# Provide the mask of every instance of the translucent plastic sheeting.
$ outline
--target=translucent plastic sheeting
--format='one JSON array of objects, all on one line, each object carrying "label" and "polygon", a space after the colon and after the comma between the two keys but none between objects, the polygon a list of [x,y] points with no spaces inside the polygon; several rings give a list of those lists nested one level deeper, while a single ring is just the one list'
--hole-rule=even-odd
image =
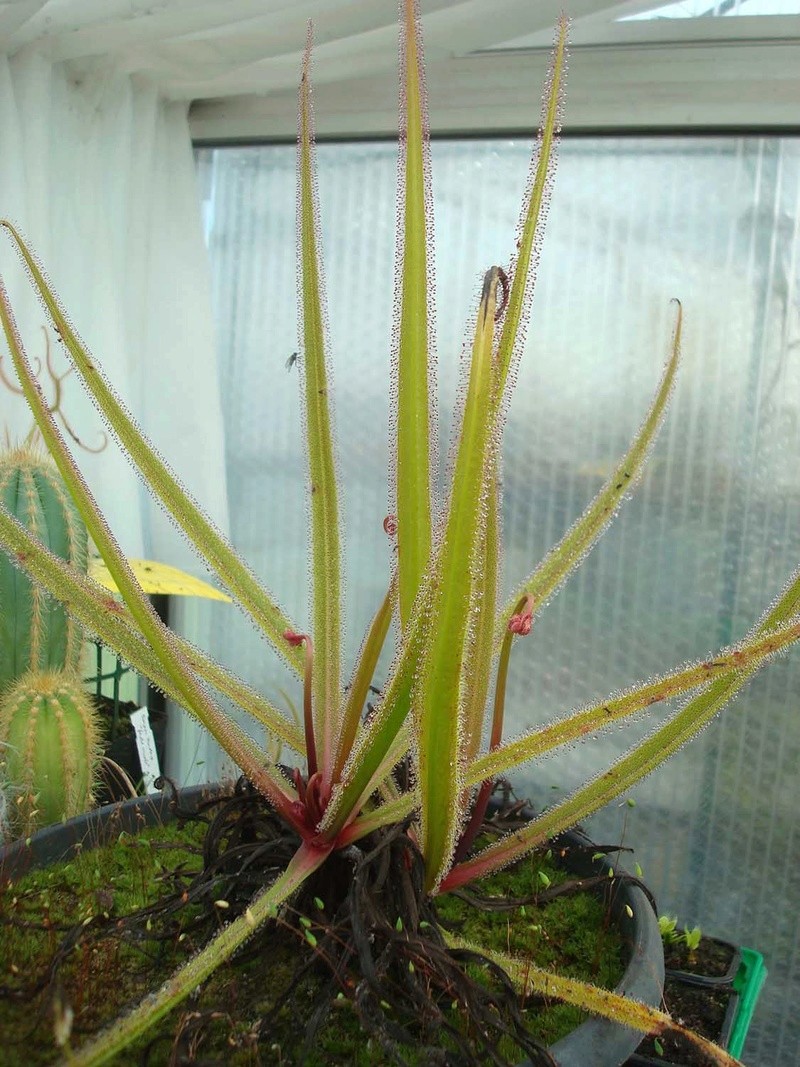
[{"label": "translucent plastic sheeting", "polygon": [[[681,298],[685,315],[684,362],[678,389],[644,481],[609,533],[516,649],[509,688],[509,734],[743,637],[800,559],[800,320],[798,302],[800,143],[790,139],[572,139],[563,144],[527,345],[505,436],[505,589],[528,570],[581,512],[634,434],[655,388],[666,355],[672,320],[670,298]],[[800,990],[800,839],[797,834],[800,654],[793,651],[751,684],[722,719],[635,792],[636,807],[616,806],[592,820],[596,837],[631,843],[664,912],[764,952],[771,974],[744,1053],[747,1062],[779,1065],[800,1060],[800,1034],[794,1005]],[[295,166],[292,146],[199,150],[218,327],[231,525],[235,541],[302,626],[308,618],[305,511],[297,372],[289,357],[298,349],[295,247]],[[388,386],[393,280],[396,154],[391,143],[319,146],[320,184],[346,534],[348,652],[351,657],[385,587],[389,546],[385,538]],[[445,450],[466,330],[485,268],[509,259],[530,150],[523,141],[437,142],[433,148],[441,437]],[[658,719],[658,712],[632,728],[602,735],[515,777],[519,791],[541,805],[620,754]],[[298,705],[300,690],[245,622],[215,606],[209,621],[214,651],[283,703],[282,688]]]}]

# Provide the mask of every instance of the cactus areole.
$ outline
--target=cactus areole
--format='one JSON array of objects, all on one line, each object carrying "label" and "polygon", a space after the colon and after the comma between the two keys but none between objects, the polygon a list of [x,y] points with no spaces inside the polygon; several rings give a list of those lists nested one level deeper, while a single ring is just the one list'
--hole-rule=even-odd
[{"label": "cactus areole", "polygon": [[[0,693],[29,670],[78,669],[82,643],[82,628],[75,618],[68,615],[63,606],[51,597],[5,554],[0,554]],[[22,446],[0,454],[0,499],[7,510],[53,553],[83,573],[87,570],[87,531],[53,462],[45,453],[30,446]]]}]

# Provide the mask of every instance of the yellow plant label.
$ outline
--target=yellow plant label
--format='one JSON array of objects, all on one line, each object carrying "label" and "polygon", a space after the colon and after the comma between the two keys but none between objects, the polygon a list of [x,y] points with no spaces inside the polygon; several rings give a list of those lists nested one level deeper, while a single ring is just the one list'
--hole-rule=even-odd
[{"label": "yellow plant label", "polygon": [[[128,563],[145,593],[182,596],[195,596],[215,600],[230,602],[231,598],[209,584],[172,566],[155,561],[129,558]],[[89,576],[112,592],[119,592],[111,576],[105,563],[99,558],[92,558],[89,565]]]}]

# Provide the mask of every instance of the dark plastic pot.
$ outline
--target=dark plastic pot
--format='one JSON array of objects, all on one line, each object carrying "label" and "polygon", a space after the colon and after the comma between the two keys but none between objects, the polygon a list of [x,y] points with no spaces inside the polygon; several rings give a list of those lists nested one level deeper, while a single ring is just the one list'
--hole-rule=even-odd
[{"label": "dark plastic pot", "polygon": [[[656,915],[646,893],[636,884],[609,877],[603,891],[614,921],[623,937],[627,950],[627,964],[625,972],[615,991],[653,1007],[659,1007],[662,1001],[664,977],[664,960],[663,945]],[[641,1043],[642,1035],[638,1031],[598,1017],[593,1016],[548,1049],[559,1067],[620,1067]],[[575,876],[586,878],[612,873],[612,863],[605,857],[592,858],[595,852],[591,839],[577,829],[562,835],[553,843],[566,845],[562,863]],[[523,818],[533,819],[537,812],[525,806],[520,813]],[[493,800],[488,812],[497,811],[501,805]],[[530,1060],[525,1060],[517,1067],[530,1067]]]},{"label": "dark plastic pot", "polygon": [[[609,889],[605,891],[611,914],[626,944],[628,956],[626,970],[615,991],[653,1007],[661,1005],[664,977],[663,946],[656,916],[647,895],[638,885],[608,878]],[[640,1043],[642,1035],[638,1031],[599,1017],[592,1017],[553,1045],[548,1050],[559,1067],[621,1067]],[[609,873],[613,866],[607,858],[592,859],[591,841],[579,831],[573,831],[558,840],[564,843],[590,847],[588,853],[583,846],[579,851],[567,851],[564,861],[568,870],[580,878]],[[530,1061],[526,1060],[518,1067],[530,1067]]]},{"label": "dark plastic pot", "polygon": [[[0,849],[0,884],[20,878],[30,871],[66,860],[82,849],[92,849],[112,842],[123,832],[134,834],[146,827],[169,822],[175,817],[173,793],[165,792],[106,805],[67,821],[46,827],[27,840],[20,839]],[[178,791],[180,806],[183,811],[195,811],[203,801],[219,795],[223,791],[219,785],[193,787]]]},{"label": "dark plastic pot", "polygon": [[[68,859],[80,849],[97,847],[115,840],[121,832],[135,833],[144,827],[171,821],[175,815],[172,793],[162,793],[109,805],[62,823],[45,828],[27,841],[20,840],[0,850],[0,884],[19,878],[31,870]],[[656,1007],[661,1001],[664,972],[663,949],[657,921],[647,896],[638,886],[608,878],[611,915],[619,928],[628,947],[628,965],[616,991]],[[591,1018],[548,1050],[560,1067],[620,1067],[639,1044],[641,1035],[630,1029],[606,1020]],[[608,872],[611,866],[607,859],[591,860],[591,842],[583,834],[571,833],[558,840],[565,846],[564,865],[578,877],[589,877]],[[177,795],[181,810],[196,810],[203,801],[219,795],[222,787],[211,785],[180,790]],[[527,1059],[519,1067],[530,1067]]]},{"label": "dark plastic pot", "polygon": [[[740,1057],[748,1033],[756,1003],[768,973],[762,955],[753,949],[735,946],[728,942],[714,938],[710,939],[728,948],[731,954],[731,962],[725,975],[711,975],[676,969],[667,969],[665,973],[668,980],[700,990],[729,990],[727,1010],[719,1034],[712,1036],[715,1043],[735,1057]],[[624,1067],[685,1067],[676,1060],[634,1053]]]},{"label": "dark plastic pot", "polygon": [[731,943],[718,938],[703,936],[702,943],[710,943],[717,946],[728,955],[730,960],[724,974],[707,974],[697,970],[693,971],[670,967],[666,967],[666,975],[684,984],[705,987],[726,987],[732,985],[734,978],[738,972],[741,960],[740,950]]}]

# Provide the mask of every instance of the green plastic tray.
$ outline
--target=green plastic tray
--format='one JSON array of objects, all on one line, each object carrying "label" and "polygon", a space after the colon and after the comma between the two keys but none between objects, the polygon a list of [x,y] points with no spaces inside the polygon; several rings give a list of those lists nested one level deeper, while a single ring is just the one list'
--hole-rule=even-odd
[{"label": "green plastic tray", "polygon": [[741,962],[733,983],[733,988],[740,995],[729,1038],[728,1051],[737,1058],[741,1055],[742,1050],[750,1025],[757,1000],[768,973],[763,957],[760,952],[741,946]]}]

